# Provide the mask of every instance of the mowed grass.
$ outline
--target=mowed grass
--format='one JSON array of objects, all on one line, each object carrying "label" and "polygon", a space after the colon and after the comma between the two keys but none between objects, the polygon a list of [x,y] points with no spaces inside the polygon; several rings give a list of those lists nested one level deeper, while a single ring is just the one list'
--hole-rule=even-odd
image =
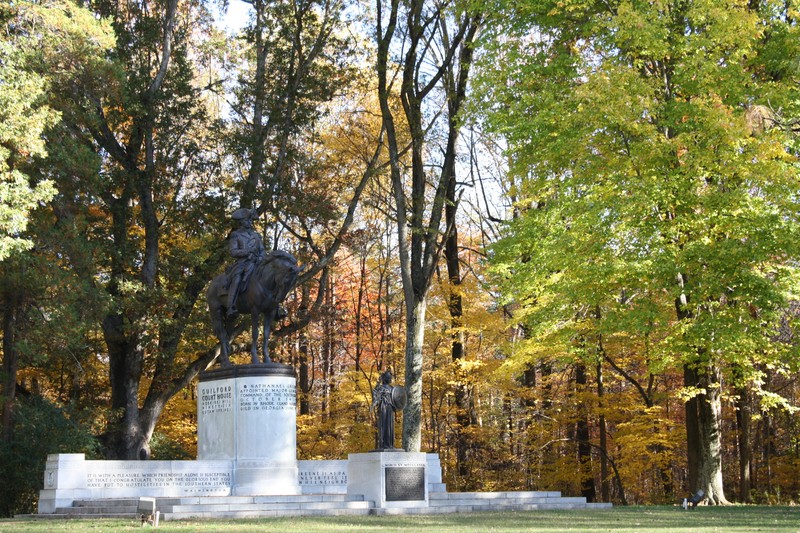
[{"label": "mowed grass", "polygon": [[[399,532],[408,533],[422,531],[449,533],[480,532],[594,532],[609,531],[640,532],[661,531],[695,533],[718,532],[785,532],[800,533],[800,507],[772,507],[750,506],[706,507],[685,511],[678,507],[654,506],[632,506],[601,510],[471,513],[440,515],[372,516],[360,517],[315,517],[238,520],[188,520],[161,522],[158,530],[164,532],[257,532],[294,533],[373,532]],[[110,532],[142,530],[141,521],[112,519],[78,520],[19,519],[7,520],[0,519],[0,532]]]}]

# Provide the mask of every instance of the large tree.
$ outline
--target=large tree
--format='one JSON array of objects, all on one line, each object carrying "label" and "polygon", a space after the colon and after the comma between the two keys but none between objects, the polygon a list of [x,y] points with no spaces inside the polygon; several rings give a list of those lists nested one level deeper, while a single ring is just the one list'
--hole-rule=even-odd
[{"label": "large tree", "polygon": [[[49,133],[61,117],[48,97],[53,89],[51,77],[31,66],[40,58],[38,53],[43,41],[58,39],[61,58],[65,65],[79,63],[89,56],[102,53],[113,44],[113,37],[107,24],[95,19],[89,11],[67,2],[53,2],[47,7],[31,2],[18,2],[0,7],[0,19],[3,29],[0,41],[0,162],[0,306],[2,310],[3,398],[3,434],[6,439],[11,439],[20,354],[33,343],[28,330],[36,315],[35,308],[48,298],[45,294],[48,277],[44,272],[47,263],[41,259],[36,251],[27,251],[35,244],[42,245],[37,225],[31,221],[35,208],[44,206],[56,193],[52,175],[36,170],[50,163],[46,158],[49,152],[59,152],[46,145]],[[40,215],[47,210],[38,209]]]},{"label": "large tree", "polygon": [[[474,41],[480,20],[478,15],[455,3],[428,4],[421,0],[413,0],[406,4],[396,0],[377,0],[376,23],[378,95],[390,164],[391,185],[396,219],[401,278],[405,302],[406,343],[405,352],[405,382],[409,395],[403,418],[403,449],[419,452],[421,440],[423,346],[428,292],[444,246],[443,237],[449,230],[443,224],[444,209],[449,197],[455,198],[455,148],[459,130],[457,115],[464,97]],[[448,121],[443,160],[437,160],[430,133],[441,114]],[[394,85],[398,70],[390,59],[394,49],[399,46],[404,50],[400,66],[399,88]],[[402,114],[394,108],[393,103],[398,94],[402,105]],[[440,172],[432,179],[430,169],[438,164]],[[407,151],[410,161],[408,168],[402,156]],[[442,82],[449,97],[442,97]],[[410,146],[402,145],[406,137]]]},{"label": "large tree", "polygon": [[[104,438],[107,457],[125,459],[148,457],[151,436],[167,402],[215,359],[202,296],[206,284],[227,259],[225,240],[230,226],[229,213],[239,205],[256,206],[265,217],[274,236],[289,229],[310,251],[315,264],[304,272],[305,279],[325,269],[349,227],[359,195],[372,174],[376,156],[367,161],[355,184],[350,173],[334,187],[300,148],[313,146],[318,120],[348,73],[341,61],[347,49],[336,36],[343,19],[339,2],[254,2],[253,24],[238,38],[225,35],[214,27],[206,3],[159,0],[125,3],[99,1],[91,4],[93,14],[83,11],[92,21],[101,16],[112,28],[117,41],[98,46],[96,38],[67,39],[80,31],[81,19],[63,28],[55,23],[54,13],[72,13],[72,1],[31,4],[30,14],[41,34],[25,67],[48,80],[47,102],[63,117],[49,132],[52,160],[36,167],[36,175],[52,177],[60,191],[36,230],[51,269],[73,272],[86,294],[82,317],[96,321],[92,330],[105,346],[92,355],[107,365],[111,396]],[[336,205],[344,197],[345,211]]]},{"label": "large tree", "polygon": [[499,269],[506,279],[506,289],[521,305],[520,318],[545,337],[561,331],[562,342],[574,344],[585,335],[625,331],[640,337],[657,325],[662,332],[648,362],[652,368],[684,368],[690,491],[702,489],[711,503],[725,503],[721,459],[721,403],[724,371],[737,367],[736,378],[757,386],[761,364],[785,365],[786,346],[772,342],[780,317],[796,287],[798,166],[785,133],[772,125],[767,106],[789,106],[796,97],[797,85],[774,71],[784,68],[771,52],[786,36],[787,13],[772,5],[738,1],[560,2],[538,1],[494,3],[494,47],[484,72],[483,87],[494,100],[489,121],[505,137],[520,215],[496,250]]},{"label": "large tree", "polygon": [[202,5],[190,6],[171,0],[123,4],[102,1],[91,4],[95,14],[109,20],[116,37],[115,46],[99,55],[87,55],[72,63],[63,60],[61,33],[46,25],[48,12],[59,6],[45,6],[42,19],[52,36],[43,42],[40,69],[52,80],[51,104],[62,112],[63,121],[50,135],[59,150],[57,164],[41,168],[56,177],[59,193],[52,203],[53,222],[64,239],[53,244],[103,306],[98,328],[104,341],[111,395],[108,421],[104,433],[107,457],[125,459],[149,457],[149,441],[166,402],[215,356],[211,350],[181,352],[180,346],[196,301],[223,257],[217,226],[226,207],[224,196],[212,193],[221,186],[214,173],[219,167],[213,147],[208,110],[201,96],[208,87],[200,84],[192,54],[197,58],[205,13]]}]

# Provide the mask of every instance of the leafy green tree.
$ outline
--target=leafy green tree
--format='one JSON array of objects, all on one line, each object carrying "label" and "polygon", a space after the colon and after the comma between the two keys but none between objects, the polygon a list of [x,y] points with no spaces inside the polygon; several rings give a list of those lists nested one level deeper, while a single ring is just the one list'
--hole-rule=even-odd
[{"label": "leafy green tree", "polygon": [[40,490],[44,488],[43,477],[47,455],[53,453],[85,453],[88,458],[98,458],[99,447],[95,438],[84,425],[80,424],[76,413],[58,407],[48,400],[36,395],[26,395],[20,399],[15,420],[14,439],[0,442],[0,473],[5,481],[0,489],[0,516],[10,516],[21,513],[34,513]]},{"label": "leafy green tree", "polygon": [[[0,196],[2,200],[0,207],[0,258],[2,262],[0,300],[2,310],[3,396],[3,436],[6,443],[15,442],[14,421],[18,372],[24,359],[30,365],[34,342],[31,326],[43,310],[42,302],[47,301],[47,284],[56,280],[44,273],[49,265],[41,256],[42,236],[30,210],[36,206],[41,206],[55,195],[53,174],[38,171],[43,166],[52,164],[55,151],[49,146],[45,149],[49,133],[61,116],[49,98],[53,90],[52,79],[32,65],[42,42],[48,39],[47,31],[53,24],[65,30],[61,44],[62,50],[73,48],[100,51],[104,45],[112,43],[102,25],[87,11],[71,4],[54,2],[46,7],[30,2],[19,2],[0,7],[0,20],[4,25],[0,40]],[[38,209],[35,218],[47,217],[46,209]],[[36,241],[37,251],[25,251]],[[57,321],[58,313],[49,316]],[[83,26],[83,30],[71,31]]]},{"label": "leafy green tree", "polygon": [[522,305],[519,317],[537,336],[574,343],[580,332],[628,332],[641,337],[656,324],[664,330],[648,360],[651,368],[684,368],[690,491],[702,489],[711,503],[725,503],[721,459],[721,402],[723,373],[736,366],[742,379],[756,387],[762,365],[797,366],[788,346],[772,341],[781,317],[796,289],[798,165],[786,134],[778,128],[753,128],[752,114],[759,108],[789,106],[797,99],[797,84],[768,73],[777,27],[786,32],[786,13],[773,6],[734,1],[592,2],[553,2],[493,3],[492,48],[484,64],[483,89],[492,106],[489,122],[506,137],[519,214],[494,254],[507,293]]},{"label": "leafy green tree", "polygon": [[0,23],[4,27],[0,39],[0,261],[34,245],[31,240],[23,236],[28,224],[29,212],[41,203],[50,200],[55,192],[52,181],[44,180],[34,184],[22,168],[31,157],[41,157],[47,154],[43,140],[43,131],[58,119],[58,114],[42,102],[47,81],[41,76],[22,68],[23,52],[31,43],[32,36],[13,24],[18,10],[17,6],[5,5],[0,7]]}]

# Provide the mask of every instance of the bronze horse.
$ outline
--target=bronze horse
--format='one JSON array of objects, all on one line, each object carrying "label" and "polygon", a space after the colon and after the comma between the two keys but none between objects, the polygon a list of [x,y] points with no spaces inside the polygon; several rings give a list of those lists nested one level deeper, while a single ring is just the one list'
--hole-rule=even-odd
[{"label": "bronze horse", "polygon": [[[259,363],[258,355],[259,317],[264,316],[262,343],[262,351],[265,363],[271,362],[269,355],[268,343],[272,324],[279,316],[280,304],[294,286],[301,270],[297,265],[297,260],[287,252],[276,250],[269,253],[255,268],[245,288],[238,298],[237,305],[240,312],[251,315],[252,337],[251,359],[253,364]],[[207,300],[214,332],[221,344],[220,366],[230,366],[230,336],[234,328],[236,317],[230,318],[226,316],[227,296],[228,290],[227,275],[223,273],[213,279],[207,293]]]}]

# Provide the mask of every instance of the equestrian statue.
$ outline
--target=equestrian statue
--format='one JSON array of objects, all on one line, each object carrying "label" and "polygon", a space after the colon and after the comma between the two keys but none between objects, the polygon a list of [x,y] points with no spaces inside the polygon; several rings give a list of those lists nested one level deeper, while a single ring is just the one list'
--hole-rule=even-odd
[{"label": "equestrian statue", "polygon": [[230,338],[237,318],[242,313],[251,315],[252,340],[251,360],[254,365],[258,363],[259,318],[263,315],[262,351],[265,364],[270,362],[268,344],[272,323],[287,316],[281,304],[295,284],[301,269],[297,266],[297,261],[290,253],[280,250],[266,251],[261,237],[253,228],[253,220],[257,215],[256,210],[241,208],[233,212],[232,217],[240,226],[229,236],[229,252],[236,261],[226,271],[213,279],[207,293],[207,298],[213,330],[220,343],[220,365],[224,367],[230,366]]}]

